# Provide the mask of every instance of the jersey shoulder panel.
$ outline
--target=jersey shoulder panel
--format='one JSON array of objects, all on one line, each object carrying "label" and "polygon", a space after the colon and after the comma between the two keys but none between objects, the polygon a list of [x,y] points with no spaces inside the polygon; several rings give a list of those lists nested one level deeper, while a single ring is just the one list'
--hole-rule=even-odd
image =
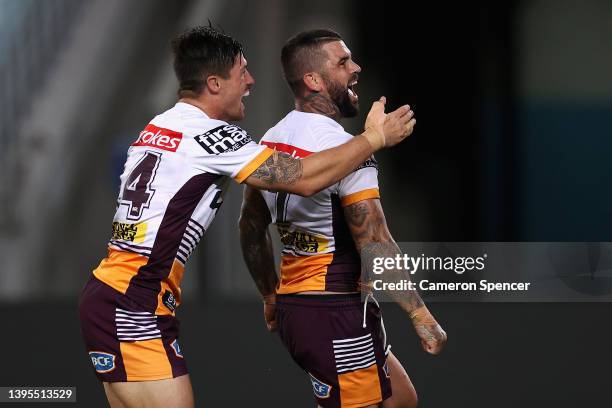
[{"label": "jersey shoulder panel", "polygon": [[279,143],[307,151],[311,153],[337,146],[349,140],[352,136],[344,131],[341,125],[329,118],[323,115],[296,111],[295,110],[290,113],[267,132],[262,139],[261,143],[266,144],[272,143],[277,144]]},{"label": "jersey shoulder panel", "polygon": [[243,181],[272,154],[271,150],[254,142],[249,133],[238,125],[215,119],[210,118],[199,109],[191,105],[183,103],[177,103],[174,115],[171,119],[178,122],[175,126],[183,131],[183,142],[181,148],[190,164],[199,172],[203,172],[233,177],[239,182]]},{"label": "jersey shoulder panel", "polygon": [[347,142],[352,139],[353,136],[345,131],[343,127],[338,123],[331,119],[322,115],[315,115],[319,117],[312,120],[308,128],[312,138],[316,141],[319,147],[319,150],[324,150],[336,147]]}]

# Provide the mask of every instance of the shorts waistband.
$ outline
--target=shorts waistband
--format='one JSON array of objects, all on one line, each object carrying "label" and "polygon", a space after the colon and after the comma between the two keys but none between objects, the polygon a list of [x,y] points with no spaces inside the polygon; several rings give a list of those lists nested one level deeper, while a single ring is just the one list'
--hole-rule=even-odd
[{"label": "shorts waistband", "polygon": [[346,294],[331,294],[327,295],[323,294],[301,295],[295,294],[287,294],[277,295],[276,298],[277,305],[283,306],[312,307],[340,308],[345,307],[359,307],[363,304],[360,293],[348,293]]}]

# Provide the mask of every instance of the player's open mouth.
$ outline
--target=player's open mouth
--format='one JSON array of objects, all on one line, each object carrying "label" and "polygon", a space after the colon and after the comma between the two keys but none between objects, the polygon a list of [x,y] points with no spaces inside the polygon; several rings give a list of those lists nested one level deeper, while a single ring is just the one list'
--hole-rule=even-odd
[{"label": "player's open mouth", "polygon": [[247,89],[243,94],[241,98],[241,103],[244,107],[244,98],[249,96],[250,94],[250,89]]},{"label": "player's open mouth", "polygon": [[358,82],[359,81],[355,80],[351,82],[350,82],[347,87],[349,96],[351,97],[351,99],[356,101],[358,100],[358,96],[356,92],[355,88]]}]

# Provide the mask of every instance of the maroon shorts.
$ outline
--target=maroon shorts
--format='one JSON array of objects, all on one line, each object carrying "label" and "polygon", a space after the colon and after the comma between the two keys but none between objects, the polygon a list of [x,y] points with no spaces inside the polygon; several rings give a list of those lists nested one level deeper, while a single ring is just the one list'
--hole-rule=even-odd
[{"label": "maroon shorts", "polygon": [[368,303],[366,314],[366,328],[363,327],[363,303],[359,294],[345,295],[277,295],[277,313],[278,331],[282,340],[295,362],[309,374],[317,404],[324,408],[349,407],[361,407],[382,402],[391,396],[391,386],[386,363],[386,357],[380,310],[374,303]]},{"label": "maroon shorts", "polygon": [[79,309],[81,332],[91,361],[98,378],[105,382],[145,381],[174,378],[189,373],[178,343],[179,321],[173,316],[155,315],[124,296],[119,292],[92,276],[83,289],[79,302]]}]

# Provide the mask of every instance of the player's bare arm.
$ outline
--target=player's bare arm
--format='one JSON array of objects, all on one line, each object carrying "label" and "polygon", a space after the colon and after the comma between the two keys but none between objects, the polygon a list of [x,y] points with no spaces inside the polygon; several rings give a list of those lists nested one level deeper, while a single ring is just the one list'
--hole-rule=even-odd
[{"label": "player's bare arm", "polygon": [[250,176],[260,180],[268,185],[275,185],[279,184],[292,185],[302,178],[303,172],[303,166],[302,161],[297,159],[286,153],[280,152],[275,152],[259,167]]},{"label": "player's bare arm", "polygon": [[269,158],[245,180],[245,183],[254,187],[274,191],[285,191],[303,196],[309,196],[335,183],[350,173],[379,149],[395,145],[412,133],[415,121],[409,106],[405,105],[388,114],[384,113],[385,98],[383,97],[378,101],[374,102],[366,120],[365,131],[348,142],[340,146],[319,152],[302,159],[296,159],[284,153],[276,152]]},{"label": "player's bare arm", "polygon": [[270,214],[266,204],[261,194],[257,189],[247,186],[244,191],[243,202],[239,221],[240,241],[243,257],[251,275],[262,297],[264,304],[264,316],[268,330],[272,331],[276,330],[275,311],[275,292],[278,280],[274,265],[273,249],[268,226],[271,222]]},{"label": "player's bare arm", "polygon": [[[344,208],[344,215],[362,260],[363,267],[370,268],[375,257],[393,257],[402,253],[389,232],[379,199],[369,199],[360,201]],[[446,334],[429,311],[416,290],[407,290],[403,291],[389,291],[388,293],[410,317],[424,349],[431,354],[438,354],[442,349],[447,339]],[[386,280],[398,281],[409,278],[405,271],[397,269],[384,271]]]}]

